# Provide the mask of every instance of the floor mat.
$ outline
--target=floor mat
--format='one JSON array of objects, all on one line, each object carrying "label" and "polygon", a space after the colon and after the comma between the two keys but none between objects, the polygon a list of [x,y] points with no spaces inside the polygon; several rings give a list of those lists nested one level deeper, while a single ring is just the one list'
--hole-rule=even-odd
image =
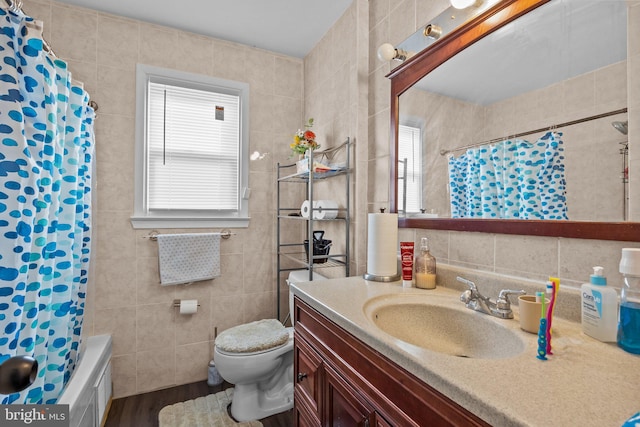
[{"label": "floor mat", "polygon": [[167,406],[161,409],[158,416],[160,427],[262,427],[261,421],[236,422],[227,414],[227,407],[232,399],[234,388],[230,388],[217,393]]}]

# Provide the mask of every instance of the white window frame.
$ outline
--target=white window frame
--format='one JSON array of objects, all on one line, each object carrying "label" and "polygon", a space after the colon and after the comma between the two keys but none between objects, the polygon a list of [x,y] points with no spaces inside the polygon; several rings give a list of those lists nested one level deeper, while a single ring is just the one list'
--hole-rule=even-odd
[{"label": "white window frame", "polygon": [[[424,164],[423,159],[422,140],[424,131],[424,127],[418,123],[410,121],[405,121],[404,123],[400,123],[400,127],[408,128],[413,134],[418,136],[413,142],[417,146],[412,150],[416,156],[406,158],[411,165],[407,165],[407,169],[412,171],[412,174],[407,173],[407,181],[411,180],[411,184],[407,183],[407,193],[413,195],[411,198],[415,200],[415,208],[413,209],[408,205],[406,214],[419,213],[423,207],[422,203],[423,179],[424,172],[423,170]],[[397,183],[398,207],[399,211],[403,209],[403,182],[399,179]],[[403,141],[399,131],[399,147],[407,141]],[[400,163],[403,159],[399,159],[399,173],[404,173]]]},{"label": "white window frame", "polygon": [[[249,87],[247,83],[239,82],[141,64],[137,64],[136,74],[136,131],[134,212],[130,219],[134,229],[165,228],[235,228],[248,227],[249,223],[249,134]],[[239,209],[235,211],[198,211],[194,210],[170,211],[150,211],[146,205],[147,195],[147,147],[146,134],[148,85],[149,81],[162,83],[189,88],[238,95],[240,99],[240,147],[239,160]]]}]

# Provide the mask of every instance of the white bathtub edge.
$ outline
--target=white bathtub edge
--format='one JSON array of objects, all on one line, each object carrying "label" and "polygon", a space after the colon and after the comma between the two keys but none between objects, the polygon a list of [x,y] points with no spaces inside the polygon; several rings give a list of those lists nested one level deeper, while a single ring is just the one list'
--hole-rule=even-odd
[{"label": "white bathtub edge", "polygon": [[112,339],[110,335],[98,335],[87,338],[83,346],[83,353],[80,357],[80,362],[76,367],[65,389],[58,399],[57,404],[69,404],[70,426],[76,426],[88,407],[95,404],[95,388],[108,365],[110,361],[112,353]]}]

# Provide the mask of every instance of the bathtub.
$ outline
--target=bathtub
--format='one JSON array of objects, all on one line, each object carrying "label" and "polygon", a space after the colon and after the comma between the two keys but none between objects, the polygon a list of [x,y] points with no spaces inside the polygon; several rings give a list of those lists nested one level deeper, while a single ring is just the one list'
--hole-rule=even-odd
[{"label": "bathtub", "polygon": [[111,401],[112,392],[111,375],[111,368],[112,340],[110,335],[100,335],[87,338],[83,344],[80,360],[64,390],[56,403],[61,404],[69,404],[69,411],[70,427],[97,427],[103,424],[105,416]]}]

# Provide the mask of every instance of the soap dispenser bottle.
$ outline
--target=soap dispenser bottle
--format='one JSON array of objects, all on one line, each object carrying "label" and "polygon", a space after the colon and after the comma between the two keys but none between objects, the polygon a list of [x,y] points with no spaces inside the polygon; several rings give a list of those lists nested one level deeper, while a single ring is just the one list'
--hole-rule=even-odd
[{"label": "soap dispenser bottle", "polygon": [[617,338],[618,303],[617,292],[613,289],[606,286],[607,283],[603,267],[597,266],[593,268],[593,273],[590,277],[590,283],[583,284],[581,288],[582,306],[582,329],[585,334],[604,342],[615,342]]},{"label": "soap dispenser bottle", "polygon": [[428,238],[424,237],[421,240],[420,252],[416,255],[414,263],[414,280],[417,288],[428,289],[434,289],[436,286],[436,258],[429,252]]},{"label": "soap dispenser bottle", "polygon": [[640,354],[640,248],[622,248],[622,256],[619,267],[619,271],[624,275],[624,285],[621,292],[620,316],[617,339],[618,345],[625,351],[635,354]]}]

